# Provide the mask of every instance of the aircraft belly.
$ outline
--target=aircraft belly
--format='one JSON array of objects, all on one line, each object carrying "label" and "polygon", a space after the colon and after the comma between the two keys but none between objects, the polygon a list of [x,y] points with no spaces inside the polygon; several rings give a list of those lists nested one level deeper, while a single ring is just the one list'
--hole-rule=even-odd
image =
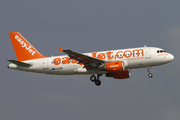
[{"label": "aircraft belly", "polygon": [[128,67],[127,65],[126,69],[133,69],[138,68],[142,68],[146,67],[150,65],[149,62],[149,60],[141,59],[137,60],[131,60],[127,61],[128,63]]},{"label": "aircraft belly", "polygon": [[80,65],[76,66],[78,65],[74,65],[70,64],[72,65],[60,65],[56,66],[52,65],[49,69],[49,72],[47,73],[51,74],[64,75],[74,75],[75,74],[74,70]]},{"label": "aircraft belly", "polygon": [[150,66],[150,67],[159,65],[157,60],[155,59],[151,59],[153,58],[149,59],[144,59],[136,60],[132,61],[134,60],[128,61],[127,60],[128,64],[128,68],[127,66],[126,69],[133,69],[138,68],[142,68]]}]

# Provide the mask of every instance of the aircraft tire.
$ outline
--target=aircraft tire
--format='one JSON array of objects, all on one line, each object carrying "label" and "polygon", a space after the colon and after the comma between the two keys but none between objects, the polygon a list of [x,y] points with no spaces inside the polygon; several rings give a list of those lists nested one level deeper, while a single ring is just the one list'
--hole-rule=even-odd
[{"label": "aircraft tire", "polygon": [[101,81],[100,80],[96,80],[95,83],[98,87],[99,86],[101,85]]},{"label": "aircraft tire", "polygon": [[96,81],[96,79],[95,75],[92,75],[90,78],[91,81],[94,82]]},{"label": "aircraft tire", "polygon": [[152,78],[154,76],[152,75],[154,74],[150,73],[148,74],[149,78]]}]

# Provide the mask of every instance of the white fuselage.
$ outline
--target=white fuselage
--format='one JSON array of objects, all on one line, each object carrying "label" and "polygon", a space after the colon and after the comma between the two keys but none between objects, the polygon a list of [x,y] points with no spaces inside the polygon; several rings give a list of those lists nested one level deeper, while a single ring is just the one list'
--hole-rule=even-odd
[{"label": "white fuselage", "polygon": [[[83,54],[103,60],[106,62],[121,61],[123,61],[125,65],[125,69],[133,69],[137,68],[150,67],[165,64],[173,60],[174,56],[169,53],[164,52],[161,48],[151,47],[138,47],[140,48],[121,49],[117,50],[113,50],[97,52],[87,53],[83,53]],[[7,66],[10,68],[19,70],[32,72],[49,74],[62,75],[86,74],[100,74],[107,73],[107,71],[100,70],[96,68],[89,70],[85,69],[83,64],[78,64],[78,61],[71,59],[66,55],[62,56],[48,57],[44,58],[25,61],[22,62],[24,62],[33,65],[29,67],[26,67],[18,66],[12,63]]]}]

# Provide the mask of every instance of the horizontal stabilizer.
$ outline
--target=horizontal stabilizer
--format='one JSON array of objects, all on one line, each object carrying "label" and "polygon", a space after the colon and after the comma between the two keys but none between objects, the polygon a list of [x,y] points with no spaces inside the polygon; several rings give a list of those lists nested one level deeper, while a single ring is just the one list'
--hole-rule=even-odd
[{"label": "horizontal stabilizer", "polygon": [[30,64],[26,63],[15,60],[6,60],[14,64],[19,66],[28,67],[33,66]]}]

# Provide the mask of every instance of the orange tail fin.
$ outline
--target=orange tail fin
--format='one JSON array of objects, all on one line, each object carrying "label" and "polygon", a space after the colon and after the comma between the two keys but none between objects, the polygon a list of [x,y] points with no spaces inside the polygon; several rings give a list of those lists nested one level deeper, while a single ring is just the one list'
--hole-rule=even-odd
[{"label": "orange tail fin", "polygon": [[13,32],[9,33],[10,38],[12,42],[14,48],[18,61],[32,60],[33,59],[44,58],[46,57],[42,55],[29,43],[20,33],[16,32]]}]

